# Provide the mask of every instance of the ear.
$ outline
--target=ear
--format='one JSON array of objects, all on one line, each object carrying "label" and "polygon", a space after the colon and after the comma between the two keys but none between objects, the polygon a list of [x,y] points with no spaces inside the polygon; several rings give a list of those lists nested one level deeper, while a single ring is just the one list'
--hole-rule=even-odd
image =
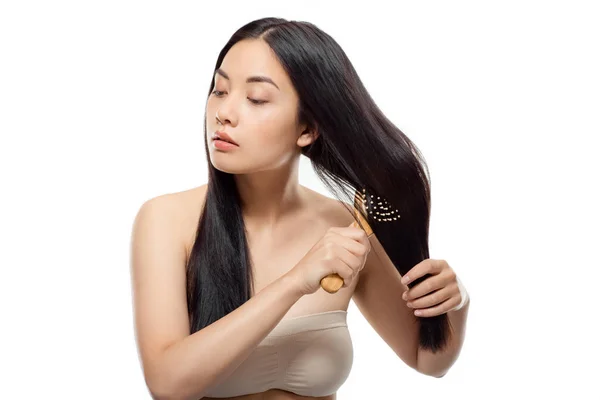
[{"label": "ear", "polygon": [[301,135],[298,137],[297,141],[297,145],[301,147],[304,147],[312,143],[319,137],[319,133],[316,127],[311,127],[304,125],[305,126],[302,131]]}]

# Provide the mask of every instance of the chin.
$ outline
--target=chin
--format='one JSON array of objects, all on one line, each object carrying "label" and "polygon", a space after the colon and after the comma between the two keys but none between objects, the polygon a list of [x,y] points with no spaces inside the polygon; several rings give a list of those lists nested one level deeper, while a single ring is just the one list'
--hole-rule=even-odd
[{"label": "chin", "polygon": [[[211,154],[210,161],[212,166],[216,169],[223,172],[233,174],[237,174],[244,173],[246,170],[240,167],[239,163],[231,160],[218,160],[220,157],[220,155],[216,155],[216,157]],[[214,159],[217,158],[217,160]]]}]

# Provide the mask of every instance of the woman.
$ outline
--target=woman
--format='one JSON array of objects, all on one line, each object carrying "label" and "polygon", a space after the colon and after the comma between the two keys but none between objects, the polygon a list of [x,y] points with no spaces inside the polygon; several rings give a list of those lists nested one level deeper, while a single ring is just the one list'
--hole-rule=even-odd
[{"label": "woman", "polygon": [[[210,163],[208,184],[186,191],[159,196],[144,203],[137,214],[132,233],[132,266],[136,335],[146,382],[154,398],[179,399],[217,398],[281,400],[294,399],[333,399],[350,372],[354,353],[345,317],[352,298],[367,320],[407,365],[430,376],[442,376],[456,359],[462,344],[468,298],[445,260],[428,260],[429,184],[416,146],[384,117],[369,96],[341,47],[328,35],[310,23],[266,18],[251,22],[238,30],[219,54],[205,110],[205,150]],[[321,179],[340,201],[328,198],[297,183],[300,154],[309,157]],[[334,273],[343,279],[343,287],[331,293],[321,289],[321,279]],[[347,200],[362,199],[362,207],[354,224],[356,208]],[[401,274],[411,278],[410,282],[400,282]],[[423,312],[420,319],[414,316],[415,308]]]}]

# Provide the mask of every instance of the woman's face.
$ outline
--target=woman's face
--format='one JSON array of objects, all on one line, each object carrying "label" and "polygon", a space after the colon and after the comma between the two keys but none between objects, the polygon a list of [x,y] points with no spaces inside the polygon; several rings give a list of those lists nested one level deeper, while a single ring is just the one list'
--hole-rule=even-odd
[{"label": "woman's face", "polygon": [[[206,116],[207,139],[211,163],[217,169],[230,173],[248,173],[277,168],[289,162],[300,153],[300,148],[309,144],[316,138],[312,131],[302,134],[306,126],[298,124],[297,118],[298,96],[289,78],[270,48],[262,39],[252,39],[239,41],[226,54],[220,67],[215,74],[215,84],[207,101]],[[239,145],[227,150],[216,147],[213,136],[217,130],[225,132]],[[265,77],[266,81],[252,81],[256,76]]]}]

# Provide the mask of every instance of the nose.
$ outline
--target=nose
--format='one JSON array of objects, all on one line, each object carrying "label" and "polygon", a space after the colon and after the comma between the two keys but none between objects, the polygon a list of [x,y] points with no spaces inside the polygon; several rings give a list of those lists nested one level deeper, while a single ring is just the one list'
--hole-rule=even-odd
[{"label": "nose", "polygon": [[231,124],[231,121],[228,119],[227,118],[225,119],[220,118],[219,114],[219,110],[217,110],[216,117],[217,123],[221,125],[225,125],[226,122],[230,124]]},{"label": "nose", "polygon": [[235,123],[235,119],[233,109],[232,101],[228,99],[222,99],[219,105],[216,110],[216,121],[222,125],[225,125],[226,123],[233,124]]}]

